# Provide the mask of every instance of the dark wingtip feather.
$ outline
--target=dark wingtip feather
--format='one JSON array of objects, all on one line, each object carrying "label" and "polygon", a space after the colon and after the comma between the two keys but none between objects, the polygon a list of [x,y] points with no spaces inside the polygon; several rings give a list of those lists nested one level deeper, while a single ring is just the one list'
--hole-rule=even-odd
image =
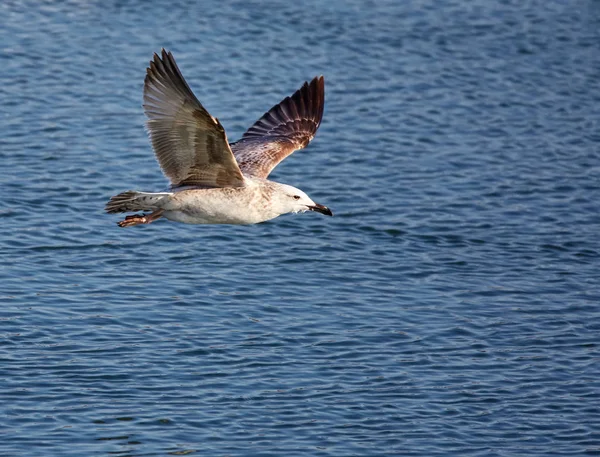
[{"label": "dark wingtip feather", "polygon": [[146,90],[153,85],[157,86],[161,92],[170,88],[185,96],[196,100],[194,95],[178,67],[174,57],[171,52],[166,50],[165,48],[161,48],[160,55],[157,53],[153,53],[153,59],[150,61],[146,71],[146,76],[144,82],[144,86]]},{"label": "dark wingtip feather", "polygon": [[287,138],[297,143],[300,148],[306,146],[316,132],[321,122],[324,109],[324,79],[322,75],[314,78],[309,82],[305,81],[300,88],[290,96],[285,98],[278,104],[274,106],[268,111],[251,127],[244,133],[243,138],[280,137]]},{"label": "dark wingtip feather", "polygon": [[300,88],[290,96],[285,98],[267,112],[245,132],[241,140],[233,144],[233,152],[244,173],[254,176],[266,178],[274,167],[294,151],[306,147],[314,136],[321,123],[324,109],[324,76],[318,76],[309,81],[304,82]]}]

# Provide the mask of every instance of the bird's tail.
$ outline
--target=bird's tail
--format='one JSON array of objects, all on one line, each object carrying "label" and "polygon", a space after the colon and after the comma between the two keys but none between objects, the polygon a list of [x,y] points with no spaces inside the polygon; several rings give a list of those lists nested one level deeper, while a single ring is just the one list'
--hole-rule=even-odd
[{"label": "bird's tail", "polygon": [[126,191],[111,198],[106,205],[105,209],[107,213],[116,213],[142,211],[153,211],[161,209],[162,205],[160,205],[161,200],[173,194],[170,193],[153,193],[130,191]]}]

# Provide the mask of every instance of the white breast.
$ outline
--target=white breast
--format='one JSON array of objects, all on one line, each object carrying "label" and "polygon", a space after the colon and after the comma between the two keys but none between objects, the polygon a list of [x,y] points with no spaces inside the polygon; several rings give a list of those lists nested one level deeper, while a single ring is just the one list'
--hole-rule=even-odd
[{"label": "white breast", "polygon": [[190,224],[252,224],[262,222],[278,216],[270,207],[260,188],[254,186],[250,187],[203,189],[194,189],[181,191],[174,193],[164,208],[163,217],[175,221]]}]

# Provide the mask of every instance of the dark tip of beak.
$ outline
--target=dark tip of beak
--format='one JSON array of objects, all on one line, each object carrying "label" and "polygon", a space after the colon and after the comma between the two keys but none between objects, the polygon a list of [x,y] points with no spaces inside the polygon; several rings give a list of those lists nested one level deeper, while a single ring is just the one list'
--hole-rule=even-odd
[{"label": "dark tip of beak", "polygon": [[313,205],[315,206],[310,206],[309,208],[311,211],[318,212],[325,215],[329,216],[333,216],[333,214],[331,210],[327,207],[323,205],[317,204]]}]

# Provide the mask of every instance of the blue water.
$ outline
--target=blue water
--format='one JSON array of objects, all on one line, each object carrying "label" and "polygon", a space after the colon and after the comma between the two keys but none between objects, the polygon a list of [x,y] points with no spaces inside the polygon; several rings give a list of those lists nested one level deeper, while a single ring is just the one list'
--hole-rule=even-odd
[{"label": "blue water", "polygon": [[[0,456],[149,456],[190,454],[212,456],[441,456],[600,455],[600,2],[592,0],[556,1],[394,1],[226,2],[8,1],[0,3]],[[257,226],[189,226],[161,220],[149,226],[120,229],[102,207],[111,195],[131,188],[152,191],[166,188],[144,132],[141,96],[146,64],[162,46],[171,50],[197,96],[235,141],[262,113],[316,74],[326,75],[326,106],[323,124],[309,148],[292,155],[275,170],[271,179],[297,186],[335,212],[333,219],[316,214],[288,215]]]}]

